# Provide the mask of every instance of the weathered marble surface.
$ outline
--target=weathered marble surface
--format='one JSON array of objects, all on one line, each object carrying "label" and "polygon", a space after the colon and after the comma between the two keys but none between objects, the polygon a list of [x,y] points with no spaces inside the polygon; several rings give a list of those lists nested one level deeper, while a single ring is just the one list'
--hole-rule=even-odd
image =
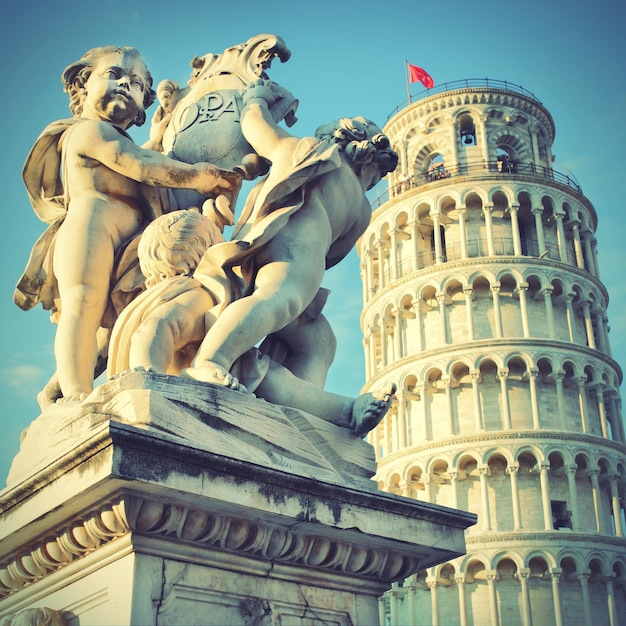
[{"label": "weathered marble surface", "polygon": [[12,472],[14,480],[0,495],[0,619],[26,608],[46,607],[61,612],[67,624],[262,624],[265,615],[290,624],[376,624],[377,598],[392,583],[422,568],[464,552],[464,529],[475,521],[474,515],[378,492],[369,478],[374,469],[370,446],[338,427],[289,410],[289,418],[268,403],[217,386],[209,397],[199,393],[206,385],[163,375],[130,373],[99,387],[83,406],[89,410],[58,420],[35,421],[24,439],[32,459],[21,459]]},{"label": "weathered marble surface", "polygon": [[251,395],[188,379],[149,372],[127,372],[100,386],[81,404],[71,408],[48,409],[28,427],[22,437],[21,448],[10,469],[7,483],[12,486],[55,462],[62,473],[65,469],[63,458],[102,436],[111,423],[127,424],[144,430],[154,437],[246,463],[275,468],[328,482],[352,485],[371,490],[377,488],[370,479],[376,471],[373,450],[370,444],[353,436],[349,431],[306,413],[262,401]]}]

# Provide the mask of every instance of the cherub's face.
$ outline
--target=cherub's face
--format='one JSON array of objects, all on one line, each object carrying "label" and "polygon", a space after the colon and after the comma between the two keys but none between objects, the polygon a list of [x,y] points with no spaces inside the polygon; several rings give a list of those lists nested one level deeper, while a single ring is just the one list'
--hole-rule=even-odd
[{"label": "cherub's face", "polygon": [[81,117],[89,119],[98,119],[112,123],[124,129],[130,126],[144,106],[144,92],[148,89],[147,76],[145,65],[139,57],[121,52],[114,52],[103,55],[94,66],[85,86],[86,93],[83,103]]}]

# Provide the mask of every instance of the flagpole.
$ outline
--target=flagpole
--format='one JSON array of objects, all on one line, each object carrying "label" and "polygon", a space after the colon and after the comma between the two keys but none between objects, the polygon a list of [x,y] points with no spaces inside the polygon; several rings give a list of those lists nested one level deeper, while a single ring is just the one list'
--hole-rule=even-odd
[{"label": "flagpole", "polygon": [[405,70],[405,74],[406,84],[407,90],[408,104],[411,104],[410,84],[409,79],[408,62],[405,58],[404,62]]}]

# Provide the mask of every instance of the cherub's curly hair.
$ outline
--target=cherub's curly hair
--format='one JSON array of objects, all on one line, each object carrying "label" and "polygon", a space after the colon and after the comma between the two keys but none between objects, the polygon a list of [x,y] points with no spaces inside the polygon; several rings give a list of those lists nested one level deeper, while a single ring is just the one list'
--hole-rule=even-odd
[{"label": "cherub's curly hair", "polygon": [[[79,116],[82,112],[84,93],[84,87],[99,57],[107,54],[119,52],[137,57],[141,60],[140,52],[132,47],[100,46],[89,50],[77,61],[67,66],[63,72],[61,78],[64,86],[64,90],[69,96],[70,100],[69,107],[72,115]],[[132,123],[138,126],[144,125],[146,118],[145,110],[155,101],[156,93],[152,88],[153,78],[144,62],[146,78],[146,88],[144,94],[143,108]]]},{"label": "cherub's curly hair", "polygon": [[212,245],[223,240],[219,229],[210,219],[196,210],[191,209],[170,212],[159,217],[148,225],[141,236],[138,246],[138,255],[141,269],[146,279],[145,284],[149,287],[173,276],[191,276],[206,250]]},{"label": "cherub's curly hair", "polygon": [[376,163],[381,173],[381,177],[396,169],[398,162],[398,155],[390,146],[389,140],[379,127],[366,118],[360,116],[353,118],[342,118],[321,126],[316,130],[315,135],[318,139],[325,139],[339,144],[358,175],[365,164]]}]

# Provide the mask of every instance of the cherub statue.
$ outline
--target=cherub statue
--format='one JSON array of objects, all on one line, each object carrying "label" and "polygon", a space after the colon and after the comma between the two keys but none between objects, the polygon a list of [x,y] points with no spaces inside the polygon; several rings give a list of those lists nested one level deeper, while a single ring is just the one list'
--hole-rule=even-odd
[{"label": "cherub statue", "polygon": [[[184,374],[199,380],[233,386],[231,370],[235,361],[266,336],[279,331],[299,317],[316,297],[325,271],[345,257],[369,223],[372,211],[364,193],[397,166],[398,155],[389,147],[389,140],[375,124],[363,118],[342,119],[320,127],[314,137],[300,138],[293,136],[275,122],[269,109],[276,96],[271,83],[261,79],[244,92],[241,122],[243,135],[259,155],[273,163],[268,177],[250,193],[232,240],[208,249],[194,276],[206,284],[225,306],[205,337],[192,364]],[[240,281],[231,268],[240,266],[244,280]]]},{"label": "cherub statue", "polygon": [[62,75],[65,91],[70,95],[70,109],[74,117],[54,123],[44,130],[30,154],[24,169],[24,178],[34,210],[41,219],[52,224],[36,245],[24,275],[18,284],[14,300],[23,309],[30,309],[40,300],[46,309],[53,309],[58,326],[55,341],[58,380],[64,400],[81,400],[93,389],[94,368],[98,351],[97,334],[107,307],[116,252],[138,232],[145,223],[168,208],[166,203],[151,202],[144,186],[192,189],[202,197],[236,194],[241,182],[241,175],[206,163],[188,164],[136,145],[125,131],[134,124],[141,125],[145,119],[145,109],[155,100],[151,76],[137,49],[107,46],[91,49],[79,60],[66,68]]},{"label": "cherub statue", "polygon": [[[214,222],[197,211],[183,210],[161,216],[146,227],[139,244],[138,252],[141,269],[146,278],[147,290],[130,303],[121,313],[113,329],[109,353],[108,376],[112,377],[128,369],[146,370],[173,375],[184,374],[199,345],[216,320],[210,312],[216,303],[216,298],[192,273],[209,246],[224,239]],[[261,349],[251,348],[233,363],[232,386],[240,391],[253,391],[260,397],[273,403],[303,410],[342,427],[350,428],[357,436],[362,436],[378,424],[388,410],[396,385],[389,385],[378,393],[367,393],[353,399],[323,391],[323,383],[334,354],[335,341],[330,327],[319,311],[324,302],[316,301],[303,315],[261,345]],[[291,356],[282,363],[278,360],[276,347],[283,343]],[[272,352],[272,357],[262,352],[266,349]]]}]

